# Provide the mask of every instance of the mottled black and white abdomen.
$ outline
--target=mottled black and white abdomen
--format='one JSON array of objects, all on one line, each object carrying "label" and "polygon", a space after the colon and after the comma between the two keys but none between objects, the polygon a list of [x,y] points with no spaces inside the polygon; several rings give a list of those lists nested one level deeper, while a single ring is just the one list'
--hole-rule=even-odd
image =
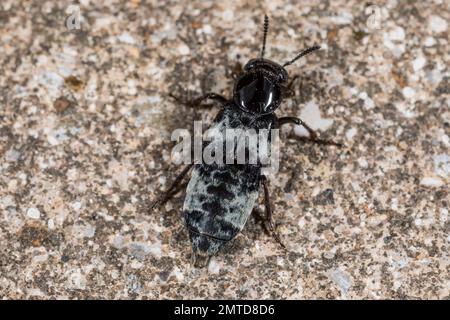
[{"label": "mottled black and white abdomen", "polygon": [[227,242],[231,240],[242,230],[256,203],[258,196],[261,170],[259,166],[231,164],[227,165],[210,165],[200,164],[195,166],[188,186],[183,210],[186,225],[188,229],[194,253],[207,256],[212,256]]},{"label": "mottled black and white abdomen", "polygon": [[[209,164],[204,163],[195,165],[187,188],[183,211],[186,225],[188,229],[194,253],[204,256],[212,256],[227,242],[233,239],[243,229],[248,218],[257,202],[261,178],[261,164],[250,164],[250,162],[226,164],[225,154],[231,150],[224,150],[224,164],[213,163]],[[216,118],[211,128],[217,129],[218,135],[224,136],[227,129],[240,129],[244,130],[270,128],[272,124],[271,118],[267,119],[255,119],[239,111],[236,106],[231,104],[224,107]],[[237,140],[244,139],[240,135]],[[206,143],[204,147],[210,144]]]}]

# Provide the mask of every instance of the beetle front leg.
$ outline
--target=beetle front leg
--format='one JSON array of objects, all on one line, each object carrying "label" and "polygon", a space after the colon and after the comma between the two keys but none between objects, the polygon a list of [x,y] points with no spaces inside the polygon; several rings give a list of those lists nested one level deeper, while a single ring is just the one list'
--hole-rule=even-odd
[{"label": "beetle front leg", "polygon": [[222,104],[228,103],[228,99],[221,95],[213,92],[211,92],[203,95],[197,98],[188,100],[183,100],[181,97],[173,95],[172,93],[169,93],[169,96],[173,98],[175,101],[179,103],[192,108],[206,107],[210,107],[213,105],[209,104],[203,104],[204,101],[210,99],[210,100],[214,100]]},{"label": "beetle front leg", "polygon": [[272,219],[272,207],[270,199],[269,191],[268,186],[268,181],[267,177],[263,175],[261,177],[264,190],[264,195],[265,215],[265,223],[267,227],[271,234],[278,243],[285,249],[286,249],[285,245],[284,245],[274,227]]},{"label": "beetle front leg", "polygon": [[158,198],[152,205],[151,207],[152,211],[155,207],[159,207],[163,205],[168,201],[176,194],[180,191],[182,187],[181,183],[183,179],[193,165],[194,164],[188,164],[183,170],[175,179],[167,191],[166,191],[161,195]]},{"label": "beetle front leg", "polygon": [[319,138],[318,135],[315,130],[314,130],[307,125],[304,121],[299,118],[295,117],[283,117],[278,119],[278,127],[280,127],[285,124],[289,124],[290,123],[303,126],[308,132],[309,133],[309,137],[303,139],[307,140],[312,141],[312,142],[324,145],[332,145],[340,147],[342,147],[342,144],[334,141],[332,140],[328,140]]},{"label": "beetle front leg", "polygon": [[293,89],[293,85],[295,81],[299,78],[299,75],[295,75],[288,84],[284,87],[283,88],[284,95],[282,96],[285,98],[290,98],[294,96],[295,96],[295,90]]},{"label": "beetle front leg", "polygon": [[236,81],[244,72],[244,70],[242,65],[238,60],[231,69],[231,77]]}]

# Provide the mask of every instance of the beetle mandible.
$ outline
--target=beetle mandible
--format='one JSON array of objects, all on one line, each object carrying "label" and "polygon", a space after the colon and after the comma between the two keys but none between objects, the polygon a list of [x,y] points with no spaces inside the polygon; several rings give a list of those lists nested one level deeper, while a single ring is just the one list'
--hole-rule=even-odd
[{"label": "beetle mandible", "polygon": [[[202,163],[187,165],[164,193],[155,202],[152,208],[164,204],[181,189],[184,176],[194,167],[187,188],[183,209],[185,223],[192,244],[194,265],[199,266],[207,265],[209,259],[221,249],[225,243],[232,240],[243,228],[256,205],[261,184],[263,188],[265,213],[263,219],[265,227],[280,245],[284,247],[274,227],[272,220],[272,208],[269,196],[268,179],[262,172],[262,164],[209,164]],[[297,117],[277,117],[274,113],[285,97],[292,93],[291,88],[292,81],[288,84],[288,74],[285,68],[300,58],[321,48],[314,46],[302,51],[291,60],[281,65],[264,57],[269,23],[268,15],[265,15],[262,47],[260,57],[248,61],[242,73],[235,83],[232,98],[228,99],[218,93],[208,93],[192,101],[183,102],[192,106],[197,106],[207,99],[218,101],[222,107],[212,125],[220,130],[229,129],[277,129],[288,123],[303,126],[309,133],[308,140],[319,144],[341,146],[341,144],[330,140],[320,139],[315,131]],[[179,98],[172,96],[179,102]]]}]

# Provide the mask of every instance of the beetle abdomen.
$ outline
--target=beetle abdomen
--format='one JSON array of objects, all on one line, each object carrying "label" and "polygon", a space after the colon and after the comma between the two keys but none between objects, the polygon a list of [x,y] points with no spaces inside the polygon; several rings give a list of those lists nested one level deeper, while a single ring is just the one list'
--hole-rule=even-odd
[{"label": "beetle abdomen", "polygon": [[257,200],[260,181],[260,166],[229,164],[231,165],[219,165],[215,164],[209,165],[201,164],[194,167],[187,189],[186,198],[184,204],[184,214],[186,226],[188,227],[194,252],[202,253],[210,256],[215,254],[226,242],[232,240],[243,228]]}]

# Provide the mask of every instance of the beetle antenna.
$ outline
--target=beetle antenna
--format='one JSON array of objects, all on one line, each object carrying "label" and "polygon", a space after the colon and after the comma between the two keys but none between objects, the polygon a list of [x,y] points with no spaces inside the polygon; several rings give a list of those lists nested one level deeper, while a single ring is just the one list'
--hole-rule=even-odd
[{"label": "beetle antenna", "polygon": [[267,15],[265,15],[264,20],[264,26],[263,43],[261,53],[261,58],[263,58],[265,53],[266,43],[267,36],[269,25],[269,19]]},{"label": "beetle antenna", "polygon": [[300,58],[313,52],[320,49],[320,46],[315,46],[308,48],[301,52],[293,59],[285,63],[282,67],[284,67],[290,65]]}]

